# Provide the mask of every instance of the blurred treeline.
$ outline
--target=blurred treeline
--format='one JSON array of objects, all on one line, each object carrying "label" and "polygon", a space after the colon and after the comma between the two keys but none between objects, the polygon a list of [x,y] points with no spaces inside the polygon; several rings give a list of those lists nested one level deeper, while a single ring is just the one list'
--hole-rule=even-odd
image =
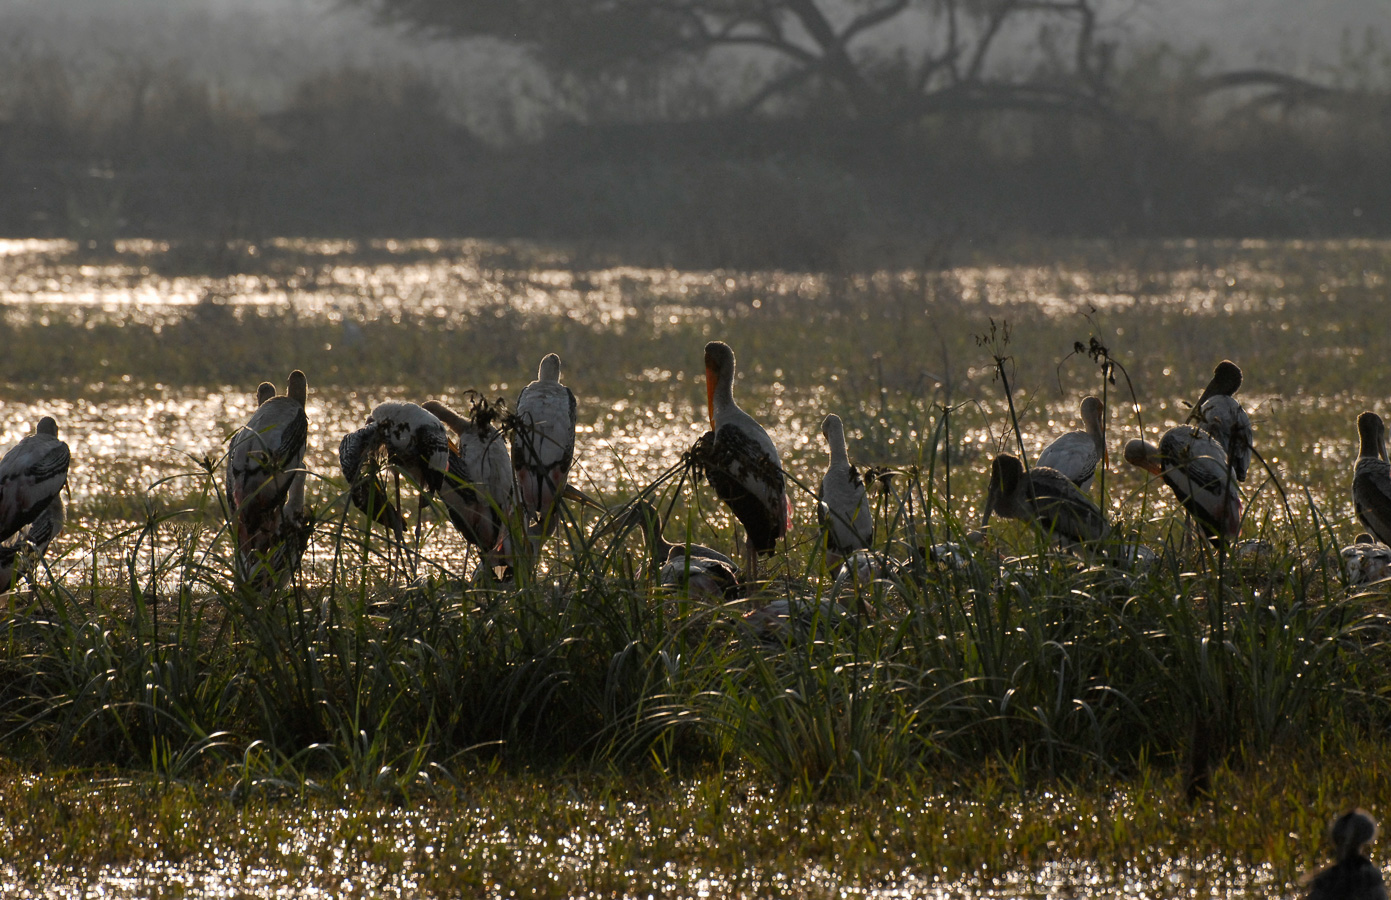
[{"label": "blurred treeline", "polygon": [[598,103],[525,139],[485,139],[462,125],[437,82],[413,68],[341,68],[302,79],[277,113],[260,113],[251,101],[198,79],[180,65],[124,64],[93,87],[56,55],[4,60],[0,107],[0,234],[69,237],[98,247],[121,235],[256,240],[275,235],[532,237],[672,246],[694,264],[826,266],[867,248],[907,247],[946,237],[1014,235],[1343,236],[1391,233],[1391,103],[1381,47],[1369,45],[1330,72],[1336,91],[1311,95],[1202,94],[1208,57],[1159,47],[1131,55],[1117,81],[1124,124],[1061,114],[965,112],[925,118],[913,126],[879,126],[819,112],[814,100],[757,115],[706,114],[698,97],[662,101],[651,115],[607,115]]}]

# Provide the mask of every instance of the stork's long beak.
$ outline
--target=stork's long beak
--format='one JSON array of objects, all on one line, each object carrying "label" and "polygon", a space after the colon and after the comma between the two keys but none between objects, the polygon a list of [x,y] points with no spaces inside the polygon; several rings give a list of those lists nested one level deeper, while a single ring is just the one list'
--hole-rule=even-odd
[{"label": "stork's long beak", "polygon": [[718,376],[714,369],[707,365],[706,370],[707,404],[707,408],[712,433],[715,429],[714,398]]},{"label": "stork's long beak", "polygon": [[986,526],[993,511],[998,503],[1001,489],[998,480],[992,477],[988,491],[982,519],[982,529]]}]

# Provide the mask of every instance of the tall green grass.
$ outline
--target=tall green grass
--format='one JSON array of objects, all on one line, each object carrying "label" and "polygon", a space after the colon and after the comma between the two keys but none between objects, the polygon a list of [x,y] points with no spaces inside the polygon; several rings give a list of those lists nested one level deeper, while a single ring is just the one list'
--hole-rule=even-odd
[{"label": "tall green grass", "polygon": [[[940,411],[919,465],[896,473],[875,503],[878,542],[903,561],[885,578],[845,589],[804,627],[788,627],[776,640],[751,632],[741,614],[753,605],[782,597],[813,611],[832,589],[813,542],[802,542],[774,563],[774,579],[750,600],[714,606],[670,597],[643,572],[637,540],[591,539],[573,519],[556,535],[540,570],[505,586],[427,565],[415,581],[385,563],[390,551],[325,484],[314,564],[268,596],[237,587],[214,477],[207,471],[189,509],[150,512],[146,521],[105,543],[66,576],[11,595],[0,633],[0,743],[6,753],[45,767],[106,764],[149,769],[167,778],[230,769],[247,788],[316,785],[400,793],[466,762],[668,771],[699,764],[752,772],[807,796],[856,795],[991,760],[1021,782],[1136,772],[1148,764],[1179,772],[1261,758],[1312,733],[1344,742],[1367,739],[1389,725],[1387,619],[1381,592],[1348,593],[1315,508],[1265,518],[1259,526],[1274,554],[1256,562],[1220,556],[1203,541],[1172,541],[1149,571],[1056,550],[1027,529],[1009,525],[978,546],[945,493],[947,416]],[[690,478],[653,486],[694,535],[730,539]],[[961,541],[969,559],[958,569],[906,550],[948,539]],[[1155,525],[1119,522],[1150,535]]]}]

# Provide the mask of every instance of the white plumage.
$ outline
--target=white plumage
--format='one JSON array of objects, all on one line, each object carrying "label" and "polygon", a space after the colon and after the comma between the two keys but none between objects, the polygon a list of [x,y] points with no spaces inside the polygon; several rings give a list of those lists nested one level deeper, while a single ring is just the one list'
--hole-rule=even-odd
[{"label": "white plumage", "polygon": [[35,434],[23,439],[0,460],[0,545],[0,591],[11,589],[17,577],[28,573],[44,555],[51,541],[61,533],[65,520],[61,491],[66,484],[70,455],[67,445],[57,438],[57,423],[51,416],[40,419]]},{"label": "white plumage", "polygon": [[1243,377],[1241,369],[1233,362],[1225,359],[1215,367],[1213,376],[1196,404],[1190,420],[1215,439],[1224,452],[1238,481],[1245,481],[1252,457],[1253,433],[1250,419],[1238,400],[1233,396],[1242,385]]},{"label": "white plumage", "polygon": [[239,558],[244,576],[256,565],[257,557],[271,553],[275,547],[296,534],[305,524],[304,499],[304,459],[307,443],[307,378],[297,369],[290,376],[286,396],[275,396],[275,386],[263,382],[257,390],[258,406],[248,421],[231,438],[226,471],[226,491],[236,533]]},{"label": "white plumage", "polygon": [[451,521],[465,538],[480,549],[484,570],[492,573],[497,567],[510,565],[513,555],[512,527],[517,501],[517,493],[512,464],[502,434],[490,421],[491,414],[465,418],[437,401],[428,401],[423,408],[449,427],[457,437],[457,452],[451,447],[448,456],[448,473],[439,492]]},{"label": "white plumage", "polygon": [[1080,488],[1085,490],[1092,480],[1096,467],[1105,459],[1105,448],[1103,432],[1103,406],[1100,400],[1092,395],[1082,400],[1081,413],[1085,430],[1069,432],[1057,438],[1040,453],[1037,464],[1060,472]]},{"label": "white plumage", "polygon": [[400,541],[404,540],[405,519],[388,496],[378,473],[382,463],[391,465],[408,476],[423,493],[441,488],[450,464],[450,445],[445,427],[439,419],[417,404],[391,401],[379,404],[369,416],[364,427],[346,435],[339,445],[340,468],[348,483],[352,503],[375,521],[386,525]]},{"label": "white plumage", "polygon": [[557,502],[565,487],[574,454],[577,405],[573,392],[560,382],[561,360],[556,354],[549,354],[539,363],[537,379],[520,391],[515,410],[516,427],[511,444],[511,460],[525,513],[528,531],[534,536],[533,543],[538,550],[541,542],[554,528],[558,520]]},{"label": "white plumage", "polygon": [[1240,534],[1242,504],[1234,479],[1235,471],[1229,472],[1226,455],[1218,442],[1198,429],[1190,426],[1178,426],[1165,433],[1158,447],[1140,439],[1132,439],[1125,448],[1126,461],[1161,477],[1192,517],[1214,541],[1234,541]]},{"label": "white plumage", "polygon": [[828,444],[830,463],[821,483],[821,489],[818,495],[818,520],[826,535],[827,548],[826,561],[828,567],[834,567],[842,559],[860,550],[866,549],[873,543],[873,520],[863,480],[857,468],[849,463],[842,420],[836,414],[829,414],[823,422],[822,433]]}]

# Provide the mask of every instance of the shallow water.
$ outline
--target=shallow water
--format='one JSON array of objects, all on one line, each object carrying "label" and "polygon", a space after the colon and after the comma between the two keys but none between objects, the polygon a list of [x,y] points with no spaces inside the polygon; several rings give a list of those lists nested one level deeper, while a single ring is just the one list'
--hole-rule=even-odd
[{"label": "shallow water", "polygon": [[[196,259],[181,274],[174,249],[151,242],[124,242],[114,260],[83,262],[64,241],[0,241],[0,302],[5,322],[121,322],[157,329],[212,301],[238,310],[291,309],[304,320],[335,322],[347,342],[373,321],[429,320],[448,327],[504,309],[537,326],[547,323],[631,335],[636,342],[705,321],[726,325],[737,339],[743,319],[780,304],[814,306],[847,289],[888,293],[916,290],[925,273],[888,271],[851,276],[774,272],[685,271],[604,263],[583,266],[546,248],[475,241],[351,242],[276,241],[256,251],[241,247],[236,275],[201,275]],[[74,454],[70,482],[74,520],[55,553],[58,576],[76,576],[92,564],[93,544],[137,519],[147,495],[178,504],[217,493],[227,436],[251,414],[253,385],[183,388],[113,375],[105,382],[46,392],[18,385],[0,408],[0,449],[14,445],[43,413],[55,415]],[[1060,318],[1090,307],[1108,313],[1119,334],[1149,307],[1199,319],[1198,330],[1219,330],[1228,312],[1282,313],[1292,304],[1333,304],[1344,290],[1384,290],[1391,243],[1284,244],[1159,244],[1154,279],[1107,267],[1104,247],[1081,247],[1065,263],[967,264],[931,277],[946,280],[960,301]],[[1209,859],[1148,859],[1114,870],[1060,855],[1059,860],[948,879],[904,867],[879,885],[845,883],[833,870],[812,865],[794,875],[752,871],[743,880],[670,866],[633,874],[634,896],[832,895],[850,897],[1260,897],[1296,895],[1269,868]],[[0,862],[0,893],[7,897],[148,896],[158,891],[217,897],[415,896],[422,885],[408,859],[442,823],[405,812],[382,832],[399,860],[385,865],[336,850],[331,823],[304,823],[269,862],[211,853],[194,858],[112,864],[78,872],[46,872],[38,883]],[[705,428],[703,386],[692,360],[673,360],[602,380],[576,375],[581,420],[574,483],[612,504],[668,472]],[[1375,404],[1376,388],[1349,383],[1332,392],[1246,392],[1262,451],[1297,503],[1305,485],[1332,521],[1349,522],[1346,481],[1355,449],[1345,426],[1362,407]],[[817,360],[800,379],[773,368],[744,372],[738,396],[766,424],[794,478],[814,491],[826,459],[819,431],[822,414],[848,396],[875,396],[841,389]],[[311,503],[325,511],[339,498],[337,442],[383,400],[427,399],[400,385],[363,386],[346,377],[314,387],[309,404]],[[966,373],[982,387],[952,426],[958,502],[965,519],[975,518],[978,487],[992,452],[1013,442],[985,348]],[[915,463],[930,423],[865,401],[847,411],[852,457],[883,463]],[[1075,398],[1064,397],[1038,372],[1019,402],[1031,453],[1060,431],[1078,427]],[[1155,396],[1191,394],[1194,377],[1165,368],[1151,373],[1144,428],[1150,436],[1187,416],[1180,402]],[[430,524],[423,552],[447,567],[464,567],[467,549],[452,529]],[[1120,463],[1119,438],[1111,443],[1111,503],[1118,514],[1132,505],[1144,481]],[[560,868],[583,873],[599,852],[588,835],[575,833],[561,847]],[[1304,326],[1319,359],[1346,360],[1358,356],[1347,337]],[[557,854],[495,831],[492,836],[535,866],[550,865]],[[325,528],[310,549],[309,571],[327,571],[333,535]],[[1273,488],[1247,485],[1256,516],[1278,514]],[[832,337],[853,342],[861,335],[855,318],[832,308]],[[531,373],[518,371],[515,378],[486,385],[489,394],[513,397]],[[813,496],[797,487],[792,492],[800,524],[812,521]],[[97,551],[101,566],[116,573],[123,544]],[[1164,516],[1169,505],[1163,490],[1151,493],[1151,511]],[[277,257],[263,272],[247,261],[258,254]],[[1310,263],[1273,266],[1275,257],[1309,258]],[[1179,331],[1136,342],[1183,341]],[[719,520],[725,515],[706,497],[703,512]],[[458,392],[438,395],[461,405]]]},{"label": "shallow water", "polygon": [[[300,320],[339,322],[345,341],[373,320],[435,321],[443,328],[502,310],[535,324],[564,321],[578,328],[627,334],[640,341],[669,328],[709,319],[738,335],[740,320],[762,307],[792,302],[813,310],[850,290],[888,295],[924,281],[926,273],[885,271],[838,277],[812,273],[693,271],[580,262],[542,246],[474,241],[279,241],[235,248],[234,274],[196,274],[209,259],[181,260],[179,248],[152,241],[122,241],[111,259],[84,261],[66,241],[0,241],[0,307],[7,322],[114,321],[158,329],[210,301],[240,310],[291,309]],[[1155,245],[1151,268],[1108,266],[1106,247],[1081,243],[1050,264],[964,265],[930,277],[951,283],[949,296],[1057,317],[1089,309],[1109,311],[1118,335],[1145,306],[1221,321],[1233,309],[1279,312],[1291,303],[1321,303],[1351,288],[1374,291],[1385,285],[1391,243],[1347,242],[1173,242]],[[251,413],[251,385],[191,388],[144,382],[114,372],[109,380],[50,396],[21,392],[0,407],[0,449],[13,445],[41,414],[54,414],[73,453],[70,500],[90,531],[110,534],[110,519],[130,520],[148,493],[178,500],[220,484],[226,437]],[[671,364],[595,381],[581,372],[571,379],[582,392],[574,483],[612,503],[667,473],[705,428],[702,374]],[[1345,479],[1356,449],[1347,434],[1310,434],[1308,420],[1349,422],[1368,401],[1356,389],[1333,395],[1245,394],[1267,462],[1297,489],[1307,487],[1334,520],[1348,519]],[[784,467],[808,490],[791,490],[799,521],[810,521],[825,453],[818,430],[823,413],[856,394],[816,365],[796,382],[781,370],[757,371],[738,382],[743,405],[758,415],[782,450]],[[336,444],[381,400],[427,399],[401,386],[312,387],[308,467],[320,477],[311,488],[317,509],[338,498]],[[969,368],[980,399],[957,414],[952,434],[970,485],[981,478],[992,452],[1012,445],[1001,424],[1009,420],[988,365]],[[866,462],[863,448],[874,431],[870,463],[917,463],[931,423],[865,415],[867,406],[846,419],[853,458]],[[1031,453],[1061,431],[1078,427],[1074,400],[1049,387],[1046,373],[1037,373],[1019,402]],[[1143,481],[1121,462],[1117,438],[1111,454],[1111,500],[1117,513],[1133,504]],[[1150,436],[1185,417],[1182,405],[1159,400],[1144,411]],[[464,544],[445,529],[431,532],[426,551],[457,560]],[[832,306],[827,340],[856,341],[859,328]],[[530,375],[519,371],[514,381],[489,384],[486,393],[512,398]],[[1312,338],[1333,356],[1356,351],[1334,334]],[[1178,393],[1192,377],[1166,369],[1151,375]],[[970,491],[957,496],[963,516],[973,518],[979,501]],[[1115,430],[1134,429],[1124,408],[1113,411]],[[1155,510],[1167,511],[1167,495],[1160,490]],[[463,404],[459,393],[445,393],[445,402]],[[61,544],[75,551],[75,533]],[[210,462],[213,481],[200,469]]]}]

